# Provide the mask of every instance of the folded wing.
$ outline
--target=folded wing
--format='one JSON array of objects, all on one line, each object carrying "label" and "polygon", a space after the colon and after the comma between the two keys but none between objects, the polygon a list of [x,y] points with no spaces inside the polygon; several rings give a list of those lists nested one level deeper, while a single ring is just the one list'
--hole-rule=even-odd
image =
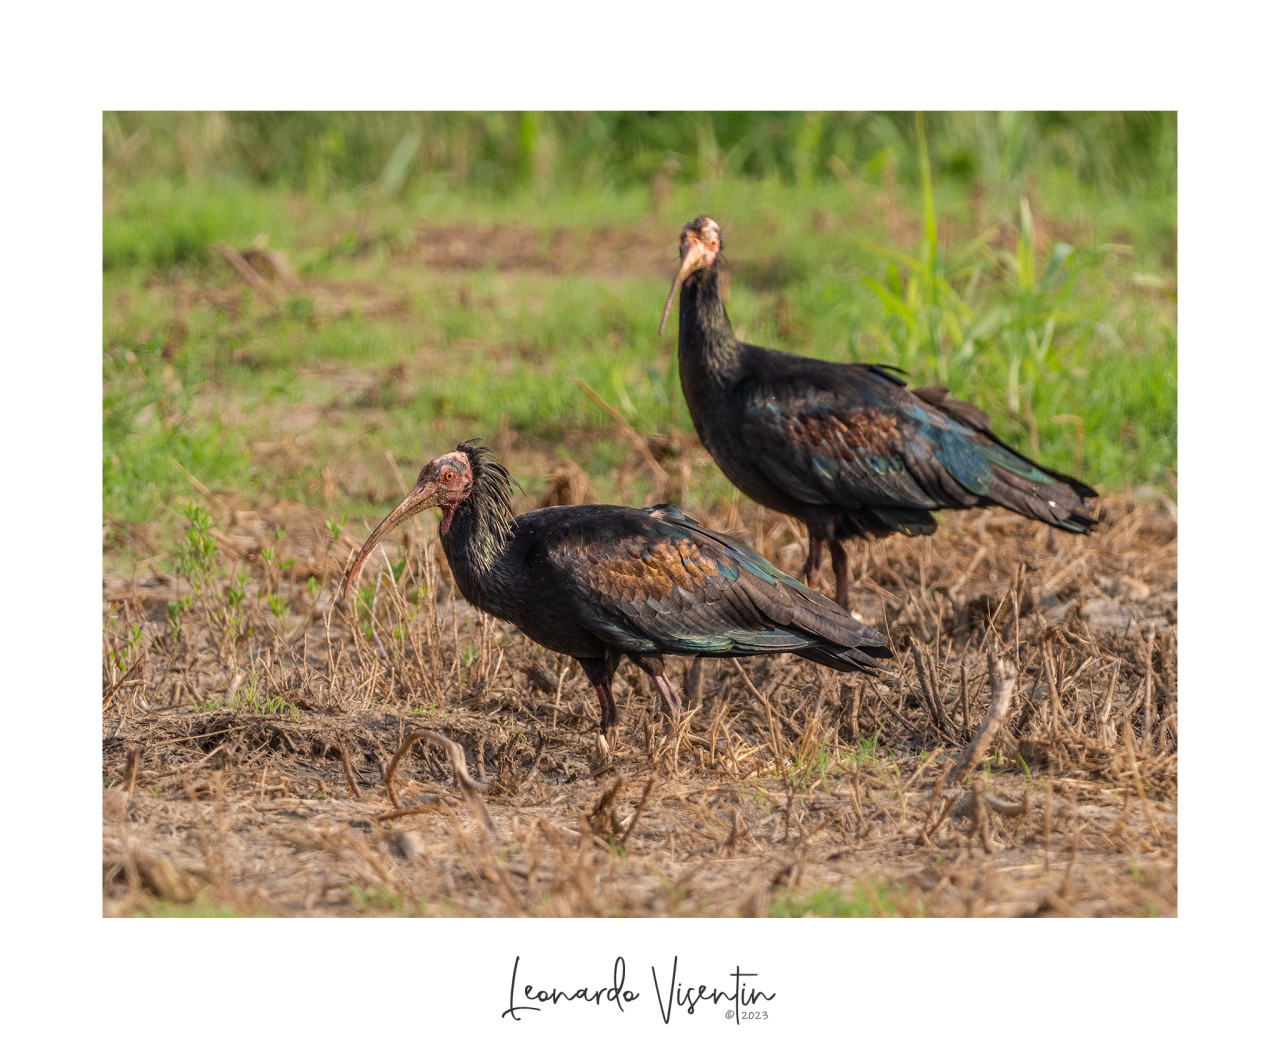
[{"label": "folded wing", "polygon": [[641,511],[617,507],[580,507],[591,511],[549,529],[539,545],[539,562],[555,574],[556,581],[572,589],[579,622],[630,653],[680,652],[712,656],[735,656],[791,651],[843,670],[875,668],[877,659],[890,656],[885,637],[855,620],[833,602],[786,575],[749,547],[728,535],[706,529],[671,504]]}]

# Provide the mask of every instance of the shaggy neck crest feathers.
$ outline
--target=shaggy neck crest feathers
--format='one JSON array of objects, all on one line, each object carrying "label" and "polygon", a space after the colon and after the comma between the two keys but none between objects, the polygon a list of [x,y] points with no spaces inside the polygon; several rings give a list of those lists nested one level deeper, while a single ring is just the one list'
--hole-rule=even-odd
[{"label": "shaggy neck crest feathers", "polygon": [[470,565],[482,570],[490,567],[514,531],[514,517],[510,501],[513,490],[513,479],[508,471],[487,447],[478,445],[478,438],[458,444],[457,448],[470,462],[472,474],[472,489],[468,497],[458,505],[454,520],[456,532],[446,538],[446,546],[456,543],[460,554],[465,554]]}]

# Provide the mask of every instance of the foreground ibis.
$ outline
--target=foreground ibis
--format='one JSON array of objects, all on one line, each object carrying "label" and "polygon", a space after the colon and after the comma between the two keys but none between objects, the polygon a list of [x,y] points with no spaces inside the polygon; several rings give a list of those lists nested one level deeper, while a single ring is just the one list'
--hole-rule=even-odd
[{"label": "foreground ibis", "polygon": [[699,438],[731,483],[760,504],[795,517],[808,526],[809,550],[802,575],[812,585],[820,567],[823,543],[829,547],[839,605],[848,608],[847,560],[841,539],[892,534],[930,534],[937,528],[932,511],[997,505],[1069,532],[1083,533],[1096,523],[1086,500],[1097,495],[1087,484],[1036,463],[1003,443],[993,432],[989,416],[974,405],[953,398],[942,385],[908,389],[896,371],[882,365],[834,363],[742,343],[734,335],[719,291],[723,243],[719,225],[704,215],[683,228],[680,243],[681,262],[666,303],[659,333],[665,326],[676,291],[680,290],[678,359],[683,391]]},{"label": "foreground ibis", "polygon": [[664,672],[664,654],[725,657],[790,652],[840,671],[873,671],[890,654],[885,636],[856,620],[830,600],[780,571],[757,553],[728,535],[705,528],[671,504],[639,509],[608,505],[559,506],[512,515],[510,475],[488,449],[469,442],[425,465],[409,495],[376,527],[351,563],[341,591],[344,598],[375,545],[403,521],[434,506],[443,511],[439,537],[461,595],[478,608],[513,625],[536,643],[577,659],[595,689],[601,707],[601,731],[608,745],[615,746],[619,713],[610,688],[613,674],[625,655],[651,677],[670,734],[680,715],[680,698]]}]

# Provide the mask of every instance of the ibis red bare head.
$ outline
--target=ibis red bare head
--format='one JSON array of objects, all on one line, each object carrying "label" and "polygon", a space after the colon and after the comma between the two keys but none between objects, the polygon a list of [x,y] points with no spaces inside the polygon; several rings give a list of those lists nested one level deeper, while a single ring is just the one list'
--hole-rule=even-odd
[{"label": "ibis red bare head", "polygon": [[659,334],[663,332],[676,293],[680,285],[696,271],[710,267],[715,262],[722,248],[720,228],[710,216],[701,216],[684,227],[681,234],[680,245],[681,266],[674,279],[664,309]]},{"label": "ibis red bare head", "polygon": [[474,481],[474,475],[470,458],[464,451],[458,450],[436,458],[422,469],[415,485],[406,497],[374,530],[363,545],[348,569],[343,583],[341,597],[345,598],[361,567],[375,546],[390,532],[400,524],[424,510],[434,507],[442,508],[443,516],[440,528],[441,536],[448,532],[455,508],[471,494]]}]

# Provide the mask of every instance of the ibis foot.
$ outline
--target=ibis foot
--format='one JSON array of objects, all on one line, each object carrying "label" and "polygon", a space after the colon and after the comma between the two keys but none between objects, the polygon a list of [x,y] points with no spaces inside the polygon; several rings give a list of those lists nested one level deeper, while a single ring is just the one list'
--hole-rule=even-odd
[{"label": "ibis foot", "polygon": [[612,741],[603,733],[597,734],[595,744],[588,757],[589,762],[592,773],[597,775],[609,768],[613,761],[613,757],[617,742],[616,727],[612,732]]}]

